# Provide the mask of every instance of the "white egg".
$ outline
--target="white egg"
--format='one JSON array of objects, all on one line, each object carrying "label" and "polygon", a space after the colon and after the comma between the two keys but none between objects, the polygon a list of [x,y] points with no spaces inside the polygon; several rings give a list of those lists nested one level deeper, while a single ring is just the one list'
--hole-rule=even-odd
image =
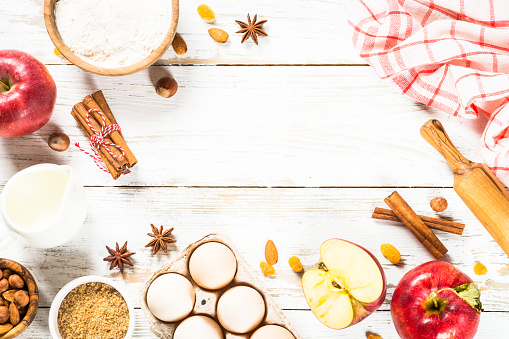
[{"label": "white egg", "polygon": [[295,339],[291,332],[283,327],[276,325],[267,325],[260,328],[254,332],[250,339]]},{"label": "white egg", "polygon": [[263,298],[259,292],[251,287],[243,286],[237,286],[226,291],[220,298],[217,305],[217,316],[220,323],[226,330],[236,333],[246,333],[255,329],[263,320],[265,313],[265,303]]},{"label": "white egg", "polygon": [[174,333],[173,339],[223,339],[224,337],[223,332],[220,326],[212,319],[206,316],[196,315],[197,316],[192,316],[186,319],[179,324]]},{"label": "white egg", "polygon": [[156,278],[151,284],[148,289],[146,297],[148,308],[155,317],[163,321],[170,322],[178,321],[189,315],[193,308],[195,303],[195,291],[192,285],[188,279],[181,275],[176,273],[167,273]]},{"label": "white egg", "polygon": [[229,247],[218,242],[207,242],[207,243],[200,245],[191,255],[189,262],[189,269],[192,279],[200,286],[206,289],[214,290],[223,288],[227,285],[234,279],[237,269],[237,262],[235,256]]}]

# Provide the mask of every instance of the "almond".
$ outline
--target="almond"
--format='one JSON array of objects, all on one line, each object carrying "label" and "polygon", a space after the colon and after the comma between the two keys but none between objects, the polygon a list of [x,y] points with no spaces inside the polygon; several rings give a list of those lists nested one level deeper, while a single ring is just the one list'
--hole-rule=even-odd
[{"label": "almond", "polygon": [[223,30],[216,28],[212,28],[208,30],[209,34],[216,42],[221,43],[226,43],[228,40],[229,36],[227,32]]},{"label": "almond", "polygon": [[186,43],[180,34],[176,33],[172,43],[172,46],[176,54],[181,55],[185,54],[187,51],[187,45]]},{"label": "almond", "polygon": [[21,289],[24,285],[24,281],[19,275],[15,274],[14,274],[10,276],[8,280],[10,287],[16,289]]},{"label": "almond", "polygon": [[268,240],[265,247],[265,254],[266,262],[271,265],[275,265],[277,263],[278,259],[278,252],[276,247],[273,241],[272,240]]},{"label": "almond", "polygon": [[14,303],[11,303],[9,307],[10,319],[11,324],[15,326],[19,324],[20,320],[20,315],[18,309]]},{"label": "almond", "polygon": [[0,327],[0,334],[4,334],[10,331],[13,327],[13,325],[9,323],[5,323],[7,324],[1,324]]},{"label": "almond", "polygon": [[5,292],[2,294],[3,298],[9,302],[14,302],[14,294],[19,290],[12,289],[14,290],[9,290]]}]

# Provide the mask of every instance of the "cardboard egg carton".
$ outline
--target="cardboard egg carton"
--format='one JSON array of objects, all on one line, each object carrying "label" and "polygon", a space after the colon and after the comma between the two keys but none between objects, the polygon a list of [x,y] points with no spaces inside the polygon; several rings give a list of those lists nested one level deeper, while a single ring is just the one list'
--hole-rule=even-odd
[{"label": "cardboard egg carton", "polygon": [[[301,339],[301,338],[272,298],[257,278],[255,273],[232,243],[230,239],[225,236],[217,234],[211,234],[191,244],[174,258],[157,271],[145,282],[141,292],[141,306],[147,319],[148,319],[151,325],[151,329],[158,337],[172,339],[176,328],[180,322],[163,322],[156,318],[149,310],[146,300],[146,295],[149,287],[153,280],[159,276],[166,273],[178,273],[189,279],[195,289],[196,295],[195,307],[189,316],[201,314],[210,316],[220,325],[216,313],[216,305],[221,295],[227,290],[232,287],[242,285],[252,287],[261,293],[265,301],[266,307],[266,311],[263,321],[257,328],[266,325],[272,324],[284,327],[290,331],[296,339]],[[198,247],[207,242],[219,242],[229,247],[235,255],[237,262],[237,272],[235,278],[230,284],[223,288],[218,290],[207,290],[202,288],[195,283],[191,277],[188,267],[188,261],[193,251]],[[225,335],[225,339],[248,339],[254,331],[244,334],[237,334],[229,332],[223,328]]]}]

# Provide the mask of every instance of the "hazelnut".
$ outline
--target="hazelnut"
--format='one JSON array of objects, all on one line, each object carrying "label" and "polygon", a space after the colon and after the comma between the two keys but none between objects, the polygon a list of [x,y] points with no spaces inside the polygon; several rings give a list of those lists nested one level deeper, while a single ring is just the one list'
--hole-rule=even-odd
[{"label": "hazelnut", "polygon": [[445,198],[441,197],[436,197],[430,201],[430,205],[433,210],[437,212],[441,212],[447,209],[448,205],[447,201]]},{"label": "hazelnut", "polygon": [[15,274],[13,273],[15,272],[10,269],[4,269],[3,271],[3,275],[2,273],[3,278],[9,279],[7,278],[12,275],[13,274]]},{"label": "hazelnut", "polygon": [[60,132],[56,132],[56,133],[51,134],[48,140],[48,144],[50,148],[56,151],[61,152],[67,150],[70,144],[70,140],[68,136],[64,133]]},{"label": "hazelnut", "polygon": [[4,278],[0,280],[0,293],[2,293],[8,290],[9,288],[9,283],[7,279]]},{"label": "hazelnut", "polygon": [[10,287],[16,289],[21,289],[24,285],[24,281],[19,275],[15,274],[14,274],[10,276],[8,280]]},{"label": "hazelnut", "polygon": [[15,306],[22,307],[26,306],[29,302],[29,296],[27,291],[23,290],[18,290],[14,295],[14,299],[13,303],[17,305]]},{"label": "hazelnut", "polygon": [[20,320],[20,315],[18,309],[14,303],[11,303],[9,307],[9,311],[10,315],[9,317],[11,324],[15,326],[18,325],[21,319]]},{"label": "hazelnut", "polygon": [[171,97],[176,93],[178,88],[178,84],[175,79],[169,76],[168,76],[161,78],[157,81],[156,86],[156,92],[161,96],[167,98]]},{"label": "hazelnut", "polygon": [[10,316],[9,308],[5,306],[0,306],[0,323],[4,323],[8,321]]}]

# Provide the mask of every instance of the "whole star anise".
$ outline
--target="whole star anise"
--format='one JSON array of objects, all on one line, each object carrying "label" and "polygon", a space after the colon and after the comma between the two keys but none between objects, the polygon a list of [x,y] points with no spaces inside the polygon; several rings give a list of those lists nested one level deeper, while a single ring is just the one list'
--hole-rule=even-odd
[{"label": "whole star anise", "polygon": [[254,16],[253,21],[251,21],[249,13],[247,16],[248,22],[246,23],[242,22],[238,20],[234,20],[243,28],[235,33],[244,33],[241,42],[242,43],[250,37],[252,38],[256,45],[258,45],[258,35],[268,36],[269,35],[260,28],[267,22],[267,20],[257,21],[257,15]]},{"label": "whole star anise", "polygon": [[129,265],[134,266],[131,261],[127,258],[135,254],[135,252],[127,252],[127,240],[124,245],[119,249],[118,241],[116,244],[116,251],[106,246],[107,249],[110,255],[102,260],[111,262],[110,269],[111,270],[118,265],[121,273],[123,273],[124,263]]},{"label": "whole star anise", "polygon": [[174,228],[171,228],[163,232],[163,226],[161,225],[159,231],[152,223],[151,225],[153,233],[148,233],[146,234],[154,238],[148,243],[145,247],[153,246],[153,253],[155,255],[161,247],[163,249],[165,253],[167,253],[167,249],[166,242],[171,243],[176,242],[176,239],[172,238],[169,237],[170,233],[172,232]]}]

